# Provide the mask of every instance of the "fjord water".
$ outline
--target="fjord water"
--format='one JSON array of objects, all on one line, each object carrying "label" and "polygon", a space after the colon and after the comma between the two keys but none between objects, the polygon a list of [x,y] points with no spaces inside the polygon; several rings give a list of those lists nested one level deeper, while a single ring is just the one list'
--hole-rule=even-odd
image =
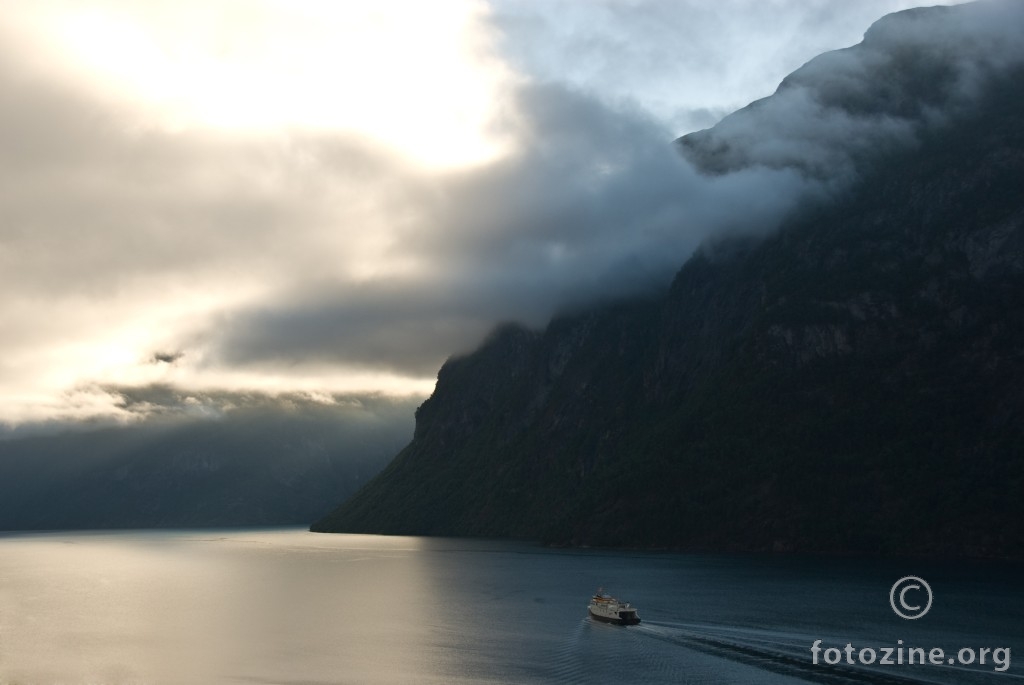
[{"label": "fjord water", "polygon": [[[295,530],[20,534],[0,536],[0,684],[95,684],[346,683],[358,684],[457,683],[691,683],[1022,682],[1024,670],[1017,662],[1001,673],[986,667],[891,666],[871,669],[813,666],[809,646],[819,638],[825,646],[897,646],[942,647],[949,655],[962,647],[1010,647],[1012,655],[1024,661],[1024,594],[1020,568],[1003,564],[849,560],[778,556],[691,555],[594,550],[551,550],[528,544],[491,541],[316,534]],[[936,593],[932,610],[916,622],[897,618],[889,605],[889,589],[898,578],[912,573],[927,579]],[[630,628],[596,623],[586,617],[586,601],[599,584],[639,607],[644,623]]]}]

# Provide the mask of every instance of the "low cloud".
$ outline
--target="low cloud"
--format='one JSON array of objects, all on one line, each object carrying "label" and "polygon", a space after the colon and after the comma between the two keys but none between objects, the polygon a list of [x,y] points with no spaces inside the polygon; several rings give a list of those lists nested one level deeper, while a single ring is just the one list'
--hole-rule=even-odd
[{"label": "low cloud", "polygon": [[925,131],[934,131],[970,111],[991,82],[1024,63],[1024,44],[1019,40],[1024,26],[1024,4],[1010,0],[987,0],[960,7],[913,9],[890,15],[873,24],[859,46],[822,54],[787,77],[772,96],[755,102],[723,119],[715,128],[685,137],[682,142],[688,157],[706,172],[721,174],[749,168],[794,169],[807,177],[828,180],[854,177],[872,159],[914,144]]},{"label": "low cloud", "polygon": [[715,179],[699,174],[668,143],[672,133],[638,110],[616,108],[557,84],[524,86],[516,94],[518,152],[481,170],[429,179],[406,177],[405,208],[412,218],[392,233],[394,254],[419,261],[425,267],[414,275],[353,283],[335,282],[311,284],[283,300],[236,312],[226,326],[217,351],[227,363],[255,363],[262,359],[299,362],[310,357],[389,367],[411,374],[432,373],[446,356],[475,344],[496,322],[513,319],[539,325],[562,309],[662,289],[690,253],[708,236],[724,231],[769,231],[812,185],[789,170],[753,170]]},{"label": "low cloud", "polygon": [[171,353],[165,352],[157,352],[153,354],[152,361],[154,363],[173,364],[184,356],[184,352],[175,352]]},{"label": "low cloud", "polygon": [[[0,347],[0,422],[75,421],[97,416],[131,421],[141,412],[191,412],[187,403],[136,399],[130,388],[168,388],[209,398],[216,389],[283,398],[296,391],[341,396],[375,388],[423,397],[445,357],[471,348],[498,322],[514,319],[538,326],[561,310],[662,289],[701,241],[727,232],[768,232],[804,200],[841,189],[862,155],[880,147],[912,144],[921,125],[938,125],[944,113],[969,104],[986,77],[1020,58],[1020,4],[991,0],[983,12],[968,7],[910,15],[875,26],[865,46],[816,59],[788,80],[775,97],[728,117],[711,133],[696,137],[696,167],[670,143],[681,131],[639,92],[612,98],[594,87],[594,75],[563,79],[523,78],[507,89],[494,127],[509,153],[475,167],[431,172],[408,162],[394,151],[355,134],[307,130],[227,134],[195,127],[175,129],[146,125],[131,108],[99,98],[74,82],[49,79],[24,69],[12,47],[0,62],[0,246],[0,314],[7,325]],[[695,121],[715,118],[718,104],[685,106]],[[499,11],[494,24],[514,36],[511,20]],[[906,88],[921,97],[894,98]]]},{"label": "low cloud", "polygon": [[[727,114],[771,92],[785,76],[824,51],[859,43],[865,28],[884,14],[921,4],[912,0],[868,0],[839,4],[831,0],[721,0],[711,3],[701,0],[661,0],[603,1],[549,0],[542,4],[505,0],[493,0],[493,20],[502,33],[502,50],[513,65],[541,80],[559,82],[594,94],[606,102],[633,101],[672,127],[678,135],[711,126]],[[956,0],[933,1],[928,4],[949,5]]]},{"label": "low cloud", "polygon": [[[296,425],[306,422],[317,428],[308,435],[312,441],[330,435],[340,445],[345,443],[345,436],[357,436],[363,429],[388,437],[388,444],[399,444],[411,434],[413,412],[422,399],[416,396],[399,396],[380,393],[334,393],[297,391],[271,394],[251,391],[185,389],[168,383],[137,386],[96,386],[79,389],[79,394],[95,398],[95,404],[107,404],[116,411],[68,420],[54,419],[0,428],[0,444],[45,435],[71,434],[112,429],[129,429],[143,435],[173,428],[185,428],[205,422],[227,422],[238,426],[286,420]],[[267,423],[263,428],[272,433]]]}]

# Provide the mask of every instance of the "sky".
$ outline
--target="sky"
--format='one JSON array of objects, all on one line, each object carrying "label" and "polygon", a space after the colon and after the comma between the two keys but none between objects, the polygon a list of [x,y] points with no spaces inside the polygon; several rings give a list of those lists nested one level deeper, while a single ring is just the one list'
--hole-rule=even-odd
[{"label": "sky", "polygon": [[217,415],[237,396],[294,397],[330,404],[359,395],[427,396],[446,357],[471,350],[496,323],[513,320],[538,327],[559,311],[662,287],[702,241],[723,231],[769,229],[813,186],[790,168],[707,176],[680,157],[671,141],[773,92],[783,78],[819,53],[856,44],[873,21],[889,12],[917,5],[913,0],[718,0],[492,0],[399,1],[263,0],[0,0],[0,426],[10,430],[36,425],[137,421],[165,413]]}]

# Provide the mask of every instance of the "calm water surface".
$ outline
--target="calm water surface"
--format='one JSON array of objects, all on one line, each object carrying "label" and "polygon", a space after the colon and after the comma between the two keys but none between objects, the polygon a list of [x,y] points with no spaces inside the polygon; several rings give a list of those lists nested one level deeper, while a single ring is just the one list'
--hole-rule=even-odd
[{"label": "calm water surface", "polygon": [[[829,559],[548,550],[525,544],[487,541],[316,534],[294,530],[255,531],[66,533],[0,536],[0,685],[199,684],[273,683],[277,684],[590,683],[1024,683],[1024,576],[1016,565],[896,561],[872,562]],[[951,655],[962,647],[1010,647],[1011,663],[1004,673],[987,666],[814,667],[808,648],[818,638],[827,646],[898,646],[941,647]],[[936,595],[931,612],[915,622],[897,618],[889,605],[889,589],[899,577],[912,574],[928,579]],[[586,618],[586,601],[599,584],[639,607],[643,624],[625,628],[596,623]]]}]

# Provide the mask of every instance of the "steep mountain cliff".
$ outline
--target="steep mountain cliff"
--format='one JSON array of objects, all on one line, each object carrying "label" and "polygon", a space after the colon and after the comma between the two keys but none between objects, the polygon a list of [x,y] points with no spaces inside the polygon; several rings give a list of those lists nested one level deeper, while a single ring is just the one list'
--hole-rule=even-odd
[{"label": "steep mountain cliff", "polygon": [[800,83],[830,84],[830,107],[880,116],[873,102],[897,102],[883,119],[903,117],[912,131],[897,144],[839,144],[845,163],[820,165],[802,151],[781,159],[743,141],[759,125],[756,110],[783,112],[765,101],[682,143],[687,154],[708,173],[727,173],[733,165],[792,166],[811,176],[827,177],[843,188],[810,205],[766,238],[734,237],[704,247],[683,266],[665,296],[557,318],[542,332],[511,325],[500,328],[474,354],[449,360],[440,371],[435,394],[417,410],[415,438],[376,479],[311,529],[325,531],[541,538],[550,543],[642,546],[724,550],[787,550],[853,553],[1024,556],[1024,95],[1020,90],[1024,69],[1011,63],[971,72],[970,82],[938,80],[934,89],[920,79],[943,64],[902,48],[892,24],[908,20],[907,15],[879,22],[859,49],[881,73],[903,73],[901,66],[877,56],[898,54],[916,69],[913,78],[893,78],[871,94],[843,99],[824,67],[848,59],[828,57],[795,73],[779,91],[784,94]]}]

